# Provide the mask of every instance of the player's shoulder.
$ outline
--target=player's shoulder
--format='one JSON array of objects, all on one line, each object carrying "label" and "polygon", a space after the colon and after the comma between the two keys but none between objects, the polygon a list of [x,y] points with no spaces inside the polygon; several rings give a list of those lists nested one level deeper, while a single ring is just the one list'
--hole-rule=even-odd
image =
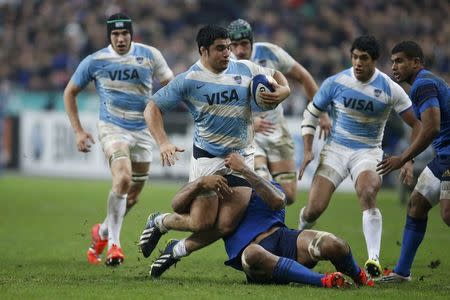
[{"label": "player's shoulder", "polygon": [[85,59],[94,59],[92,60],[99,59],[103,59],[111,55],[111,49],[113,49],[109,46],[108,46],[94,52],[86,57]]},{"label": "player's shoulder", "polygon": [[416,89],[421,87],[424,86],[432,84],[433,85],[437,85],[440,79],[430,71],[423,69],[419,71],[412,85],[412,89]]},{"label": "player's shoulder", "polygon": [[261,49],[276,50],[280,48],[282,48],[281,47],[275,44],[268,42],[255,42],[254,45],[254,49]]},{"label": "player's shoulder", "polygon": [[159,49],[156,48],[156,47],[141,43],[135,42],[133,42],[134,46],[136,51],[142,53],[140,54],[144,54],[146,53],[150,55],[153,55],[161,53]]}]

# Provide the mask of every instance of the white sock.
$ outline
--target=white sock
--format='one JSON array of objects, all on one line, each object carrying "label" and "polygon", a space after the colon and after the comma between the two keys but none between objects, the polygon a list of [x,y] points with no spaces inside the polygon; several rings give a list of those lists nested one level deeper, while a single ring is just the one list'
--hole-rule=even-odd
[{"label": "white sock", "polygon": [[111,191],[109,195],[108,202],[108,214],[107,218],[108,222],[108,249],[112,247],[113,243],[120,247],[120,233],[125,213],[126,208],[126,204],[127,194],[121,195]]},{"label": "white sock", "polygon": [[379,260],[380,249],[381,245],[382,225],[382,216],[380,210],[377,208],[372,208],[363,211],[362,224],[363,222],[363,230],[367,246],[368,258],[375,260]]},{"label": "white sock", "polygon": [[300,210],[299,219],[299,224],[298,229],[300,230],[309,229],[313,227],[315,223],[315,221],[311,222],[307,222],[304,218],[303,215],[305,207],[304,207]]},{"label": "white sock", "polygon": [[155,222],[156,228],[157,226],[161,233],[167,233],[168,231],[168,229],[164,226],[163,221],[166,216],[170,214],[171,213],[165,213],[160,215],[155,218]]},{"label": "white sock", "polygon": [[179,258],[187,256],[188,254],[187,252],[185,243],[186,239],[182,239],[174,246],[173,250],[173,254],[174,258]]},{"label": "white sock", "polygon": [[108,218],[107,216],[101,225],[99,229],[99,234],[102,240],[108,239]]}]

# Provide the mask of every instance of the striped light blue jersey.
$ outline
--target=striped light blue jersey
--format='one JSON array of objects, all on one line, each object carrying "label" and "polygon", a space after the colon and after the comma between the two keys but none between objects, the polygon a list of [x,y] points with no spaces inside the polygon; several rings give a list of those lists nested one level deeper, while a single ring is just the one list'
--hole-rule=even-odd
[{"label": "striped light blue jersey", "polygon": [[440,109],[440,131],[437,137],[433,140],[432,145],[438,155],[450,155],[450,89],[447,83],[442,79],[427,70],[423,69],[417,75],[411,87],[410,94],[416,115],[420,118],[420,116],[428,107],[436,107]]},{"label": "striped light blue jersey", "polygon": [[[296,62],[285,50],[278,46],[274,44],[265,42],[258,42],[253,44],[252,53],[250,60],[258,64],[259,65],[277,70],[284,74],[288,73],[296,63]],[[283,105],[278,105],[275,109],[265,112],[264,111],[265,119],[270,121],[277,125],[281,123],[283,119]]]},{"label": "striped light blue jersey", "polygon": [[385,74],[376,69],[371,79],[367,82],[363,83],[356,79],[352,67],[326,79],[323,83],[313,99],[314,105],[320,110],[325,111],[330,104],[331,106],[331,113],[334,123],[328,143],[334,142],[353,149],[370,148],[381,147],[381,144],[385,125],[392,108],[400,114],[409,109],[412,105],[411,101],[402,88]]},{"label": "striped light blue jersey", "polygon": [[249,84],[252,77],[257,74],[273,75],[275,71],[271,69],[265,68],[246,60],[230,60],[228,68],[220,74],[216,74],[210,71],[198,61],[187,71],[177,76],[166,86],[153,95],[152,99],[163,113],[171,110],[182,102],[186,104],[194,120],[194,145],[218,157],[223,157],[233,151],[243,150],[253,142],[253,131],[251,117],[251,113],[255,106],[251,106],[251,100],[249,92]]},{"label": "striped light blue jersey", "polygon": [[160,81],[168,80],[172,78],[173,74],[159,50],[153,47],[138,43],[131,42],[130,52],[124,55],[120,55],[115,52],[111,45],[88,56],[81,62],[71,79],[76,86],[83,88],[93,79],[100,98],[100,120],[111,123],[128,130],[141,130],[146,128],[146,124],[143,116],[143,112],[152,92],[153,77]]}]

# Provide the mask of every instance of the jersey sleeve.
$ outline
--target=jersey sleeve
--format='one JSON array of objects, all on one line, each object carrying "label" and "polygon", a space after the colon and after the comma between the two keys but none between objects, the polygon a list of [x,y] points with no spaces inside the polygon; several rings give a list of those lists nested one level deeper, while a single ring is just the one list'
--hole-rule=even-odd
[{"label": "jersey sleeve", "polygon": [[78,66],[71,78],[71,81],[77,86],[82,89],[83,88],[93,79],[91,72],[91,68],[90,68],[92,60],[92,56],[90,55],[83,59],[82,61]]},{"label": "jersey sleeve", "polygon": [[238,62],[241,62],[245,64],[249,69],[253,77],[254,76],[259,74],[263,74],[267,75],[272,76],[275,74],[275,70],[273,69],[264,67],[257,64],[251,61],[245,60],[241,60]]},{"label": "jersey sleeve", "polygon": [[280,47],[276,45],[273,45],[271,50],[273,51],[274,55],[278,58],[279,64],[277,69],[282,73],[285,74],[289,72],[296,63],[296,62],[285,50]]},{"label": "jersey sleeve", "polygon": [[412,89],[411,94],[411,99],[414,104],[419,110],[420,113],[423,113],[427,108],[432,107],[439,107],[438,95],[438,91],[435,85],[431,82],[427,81],[422,81],[417,86]]},{"label": "jersey sleeve", "polygon": [[334,80],[332,79],[335,77],[328,77],[322,84],[316,94],[315,94],[313,98],[313,103],[315,107],[322,111],[328,110],[327,109],[328,105],[330,104],[333,99],[334,92],[335,88]]},{"label": "jersey sleeve", "polygon": [[184,100],[184,77],[181,73],[172,80],[165,86],[156,92],[151,98],[162,112],[167,112],[172,110],[180,103]]},{"label": "jersey sleeve", "polygon": [[156,48],[152,48],[153,55],[155,60],[154,77],[160,81],[168,80],[172,78],[173,78],[174,75],[172,71],[169,67],[161,52],[157,49]]},{"label": "jersey sleeve", "polygon": [[392,93],[392,97],[394,101],[393,109],[399,114],[403,113],[404,112],[409,109],[412,105],[412,103],[409,97],[400,85],[392,81],[391,80],[392,86],[391,84]]}]

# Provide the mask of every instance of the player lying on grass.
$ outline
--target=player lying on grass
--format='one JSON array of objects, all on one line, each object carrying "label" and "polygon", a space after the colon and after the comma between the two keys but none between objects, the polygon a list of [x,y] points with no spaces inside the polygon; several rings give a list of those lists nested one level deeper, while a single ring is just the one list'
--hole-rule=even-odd
[{"label": "player lying on grass", "polygon": [[[342,274],[350,276],[357,285],[372,285],[373,281],[368,281],[366,274],[357,264],[353,257],[349,246],[346,242],[330,233],[321,231],[309,230],[296,230],[288,229],[284,223],[286,199],[285,195],[278,183],[272,183],[260,176],[246,165],[243,157],[235,152],[225,158],[225,163],[228,168],[243,175],[252,188],[249,204],[244,215],[235,231],[224,239],[226,249],[229,259],[225,264],[245,273],[249,282],[260,283],[285,283],[294,282],[329,288],[345,286],[349,284]],[[229,190],[225,177],[213,175],[200,177],[196,180],[185,185],[173,198],[172,205],[175,212],[168,214],[151,214],[140,239],[141,249],[145,257],[149,256],[155,247],[161,236],[171,230],[186,230],[182,217],[189,213],[189,209],[193,205],[198,194],[207,192],[213,193],[219,190]],[[188,250],[191,243],[196,243],[195,238],[189,237],[184,244],[172,239],[168,242],[163,252],[151,266],[150,275],[154,277],[159,277],[171,266],[181,259],[179,245],[187,245],[181,252]],[[319,260],[328,260],[335,266],[337,271],[329,274],[323,274],[315,272],[310,269],[316,265]]]}]

